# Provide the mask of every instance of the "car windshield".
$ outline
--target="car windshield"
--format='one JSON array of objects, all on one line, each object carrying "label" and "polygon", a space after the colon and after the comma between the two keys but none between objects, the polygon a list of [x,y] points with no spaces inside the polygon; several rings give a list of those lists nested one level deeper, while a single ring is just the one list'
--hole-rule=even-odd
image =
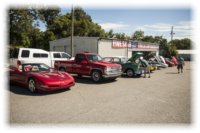
[{"label": "car windshield", "polygon": [[129,60],[125,57],[122,57],[121,60],[121,62],[125,63]]},{"label": "car windshield", "polygon": [[99,55],[87,55],[87,59],[92,62],[101,61],[102,59],[103,58]]},{"label": "car windshield", "polygon": [[23,70],[26,72],[39,72],[46,71],[44,72],[50,71],[50,67],[44,64],[24,64],[23,66]]}]

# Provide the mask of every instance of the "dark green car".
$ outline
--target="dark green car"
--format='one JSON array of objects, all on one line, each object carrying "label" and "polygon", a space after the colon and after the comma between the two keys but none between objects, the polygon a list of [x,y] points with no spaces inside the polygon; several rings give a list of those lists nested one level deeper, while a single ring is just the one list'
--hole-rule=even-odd
[{"label": "dark green car", "polygon": [[123,58],[121,57],[105,57],[104,60],[107,61],[114,63],[116,63],[121,64],[122,68],[122,72],[126,74],[129,77],[137,76],[141,76],[142,74],[142,67],[141,67],[142,65],[139,59],[142,55],[143,57],[143,54],[139,52],[135,53],[129,60],[124,61],[124,56]]}]

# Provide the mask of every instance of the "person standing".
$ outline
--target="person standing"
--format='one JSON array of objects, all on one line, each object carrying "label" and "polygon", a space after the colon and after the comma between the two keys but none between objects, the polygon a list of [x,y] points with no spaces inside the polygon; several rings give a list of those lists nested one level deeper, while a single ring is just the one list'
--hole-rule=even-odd
[{"label": "person standing", "polygon": [[180,56],[178,56],[177,59],[178,64],[177,65],[178,72],[179,74],[181,70],[181,73],[183,73],[184,59]]},{"label": "person standing", "polygon": [[150,66],[148,62],[144,59],[142,58],[144,57],[140,57],[140,60],[142,64],[144,72],[144,78],[146,78],[146,74],[148,73],[149,74],[148,78],[152,77],[150,75]]}]

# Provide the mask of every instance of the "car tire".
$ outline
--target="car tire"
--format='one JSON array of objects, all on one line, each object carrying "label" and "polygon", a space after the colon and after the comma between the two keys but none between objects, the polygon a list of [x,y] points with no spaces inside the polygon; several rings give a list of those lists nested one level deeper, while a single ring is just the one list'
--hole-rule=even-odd
[{"label": "car tire", "polygon": [[94,70],[92,73],[91,77],[94,82],[100,82],[102,79],[102,75],[100,71]]},{"label": "car tire", "polygon": [[134,75],[134,71],[132,69],[128,69],[126,72],[127,76],[129,77],[133,77]]},{"label": "car tire", "polygon": [[28,81],[28,88],[30,92],[35,93],[37,91],[36,86],[36,81],[32,78],[31,77]]}]

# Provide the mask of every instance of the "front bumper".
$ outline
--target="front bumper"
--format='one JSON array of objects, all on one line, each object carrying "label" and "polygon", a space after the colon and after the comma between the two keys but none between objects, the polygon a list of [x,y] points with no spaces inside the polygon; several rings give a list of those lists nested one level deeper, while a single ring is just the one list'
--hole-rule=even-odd
[{"label": "front bumper", "polygon": [[122,73],[120,71],[119,73],[111,74],[105,74],[101,76],[105,79],[113,78],[120,77]]},{"label": "front bumper", "polygon": [[75,82],[69,82],[71,83],[60,85],[54,85],[50,86],[52,85],[46,86],[42,85],[38,85],[37,89],[40,91],[49,92],[49,91],[53,91],[57,90],[66,89],[75,85]]}]

